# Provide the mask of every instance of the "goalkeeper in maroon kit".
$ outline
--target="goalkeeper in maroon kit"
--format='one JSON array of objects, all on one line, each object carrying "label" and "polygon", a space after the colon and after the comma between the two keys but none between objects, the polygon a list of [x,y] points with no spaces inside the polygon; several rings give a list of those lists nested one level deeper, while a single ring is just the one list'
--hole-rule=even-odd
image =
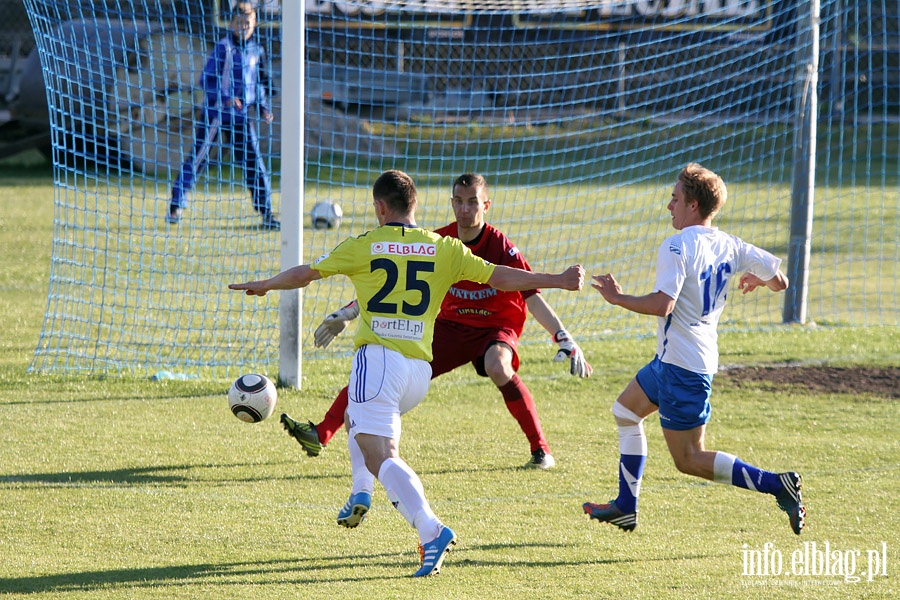
[{"label": "goalkeeper in maroon kit", "polygon": [[[519,424],[530,444],[531,458],[525,467],[546,469],[555,466],[530,390],[517,374],[519,363],[517,345],[529,310],[559,345],[555,360],[569,362],[571,374],[583,378],[591,376],[592,368],[585,360],[582,352],[555,312],[545,301],[539,291],[503,292],[484,284],[464,281],[453,285],[445,297],[435,324],[432,367],[432,379],[470,362],[480,376],[488,376],[499,389],[509,411]],[[495,264],[531,270],[525,258],[507,237],[483,219],[491,204],[485,179],[478,174],[463,174],[453,181],[451,202],[456,218],[455,222],[435,231],[442,236],[459,238],[477,256]],[[299,422],[284,414],[281,418],[286,430],[300,443],[309,456],[317,456],[344,422],[344,415],[348,402],[348,391],[343,388],[319,425]],[[359,310],[355,300],[326,318],[315,334],[316,347],[325,347],[358,316]]]}]

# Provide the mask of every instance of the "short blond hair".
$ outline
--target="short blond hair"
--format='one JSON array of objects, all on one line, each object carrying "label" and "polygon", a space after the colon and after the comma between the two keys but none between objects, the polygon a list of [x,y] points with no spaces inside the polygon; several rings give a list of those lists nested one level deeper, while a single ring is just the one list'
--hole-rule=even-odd
[{"label": "short blond hair", "polygon": [[727,199],[727,190],[724,182],[719,175],[697,163],[688,163],[678,175],[678,180],[681,184],[687,201],[698,201],[700,215],[704,218],[714,216],[724,205]]}]

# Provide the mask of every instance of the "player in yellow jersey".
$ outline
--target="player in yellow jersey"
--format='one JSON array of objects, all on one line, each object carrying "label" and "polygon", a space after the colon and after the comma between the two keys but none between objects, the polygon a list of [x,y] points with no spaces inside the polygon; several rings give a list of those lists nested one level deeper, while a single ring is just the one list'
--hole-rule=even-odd
[{"label": "player in yellow jersey", "polygon": [[[456,534],[433,514],[419,478],[399,455],[400,417],[422,401],[430,385],[434,320],[450,285],[462,280],[486,283],[498,290],[511,291],[550,287],[578,291],[584,282],[584,269],[578,264],[559,274],[539,273],[495,265],[473,255],[459,239],[442,237],[416,226],[417,192],[412,178],[400,171],[393,170],[382,173],[373,185],[373,204],[379,227],[360,236],[350,238],[313,263],[290,268],[269,279],[229,285],[229,289],[245,291],[249,295],[263,296],[269,291],[301,288],[324,277],[340,274],[350,277],[359,300],[361,323],[355,339],[355,348],[349,385],[349,454],[362,458],[361,465],[375,475],[410,524],[417,529],[422,547],[422,566],[413,575],[417,577],[437,574],[451,545],[456,544]],[[351,496],[345,508],[353,513],[355,499]]]}]

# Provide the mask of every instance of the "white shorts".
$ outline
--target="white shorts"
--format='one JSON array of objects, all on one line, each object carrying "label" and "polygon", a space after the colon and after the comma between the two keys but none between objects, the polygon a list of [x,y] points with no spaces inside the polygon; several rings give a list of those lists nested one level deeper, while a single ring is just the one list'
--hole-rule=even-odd
[{"label": "white shorts", "polygon": [[349,398],[348,413],[350,424],[349,435],[354,436],[360,432],[399,440],[401,432],[400,417],[420,403],[424,398],[430,386],[431,376],[431,365],[424,360],[408,358],[397,352],[375,344],[360,346],[354,355],[348,391]]}]

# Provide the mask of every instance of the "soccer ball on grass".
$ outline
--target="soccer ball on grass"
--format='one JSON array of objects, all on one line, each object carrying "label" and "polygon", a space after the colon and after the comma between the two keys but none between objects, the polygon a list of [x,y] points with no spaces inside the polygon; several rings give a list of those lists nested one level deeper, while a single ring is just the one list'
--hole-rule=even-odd
[{"label": "soccer ball on grass", "polygon": [[227,394],[230,408],[233,414],[240,420],[250,423],[255,423],[266,419],[273,413],[277,399],[277,390],[271,380],[260,374],[245,374],[235,380]]},{"label": "soccer ball on grass", "polygon": [[322,201],[315,204],[310,212],[311,224],[314,229],[329,229],[336,228],[340,225],[343,215],[341,207],[335,203]]}]

